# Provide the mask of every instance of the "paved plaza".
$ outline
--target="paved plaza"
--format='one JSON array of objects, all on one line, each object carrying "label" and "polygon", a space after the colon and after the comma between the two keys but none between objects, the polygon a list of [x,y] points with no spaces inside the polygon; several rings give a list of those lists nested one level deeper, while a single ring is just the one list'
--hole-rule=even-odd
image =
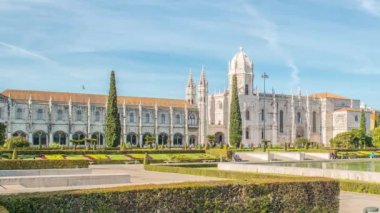
[{"label": "paved plaza", "polygon": [[130,175],[130,183],[122,184],[93,185],[83,186],[57,187],[26,188],[22,186],[18,185],[4,185],[0,187],[0,194],[8,194],[26,192],[34,192],[55,191],[79,189],[104,188],[122,186],[134,185],[155,184],[164,184],[171,183],[190,182],[210,181],[223,180],[219,178],[206,177],[189,175],[173,173],[165,173],[161,172],[145,171],[142,164],[137,165],[91,165],[93,175],[94,174],[111,174],[126,173]]}]

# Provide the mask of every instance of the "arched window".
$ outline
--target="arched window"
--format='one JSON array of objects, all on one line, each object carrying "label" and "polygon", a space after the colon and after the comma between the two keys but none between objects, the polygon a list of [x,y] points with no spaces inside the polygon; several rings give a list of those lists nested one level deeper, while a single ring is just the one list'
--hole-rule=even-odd
[{"label": "arched window", "polygon": [[247,109],[245,113],[246,120],[250,120],[250,113],[248,109]]},{"label": "arched window", "polygon": [[301,113],[299,112],[297,112],[297,122],[299,125],[302,121],[301,117]]},{"label": "arched window", "polygon": [[47,135],[46,133],[42,131],[38,131],[33,134],[33,145],[47,145]]},{"label": "arched window", "polygon": [[66,143],[67,137],[65,133],[61,131],[57,131],[59,132],[55,132],[53,136],[53,142],[61,145],[66,145]]},{"label": "arched window", "polygon": [[0,108],[0,119],[2,119],[2,117],[3,111],[2,113],[3,109],[1,108]]},{"label": "arched window", "polygon": [[190,114],[189,117],[189,125],[193,125],[193,126],[197,124],[196,117],[194,114]]},{"label": "arched window", "polygon": [[145,123],[150,123],[150,115],[151,114],[147,113],[145,115]]},{"label": "arched window", "polygon": [[103,134],[100,133],[100,132],[97,132],[93,133],[91,137],[92,139],[96,139],[96,144],[99,145],[103,145],[104,138]]},{"label": "arched window", "polygon": [[248,139],[250,138],[249,132],[249,128],[247,126],[245,133],[245,138]]},{"label": "arched window", "polygon": [[83,140],[85,137],[84,133],[80,132],[77,132],[73,134],[73,139],[76,140]]},{"label": "arched window", "polygon": [[57,112],[57,119],[58,121],[62,121],[63,119],[63,112],[60,108]]},{"label": "arched window", "polygon": [[316,118],[317,120],[317,115],[315,111],[313,113],[313,123],[312,130],[313,128],[313,133],[316,133],[317,131],[317,122]]},{"label": "arched window", "polygon": [[135,122],[134,119],[134,113],[132,112],[130,113],[129,114],[129,121],[130,123],[134,123]]},{"label": "arched window", "polygon": [[161,123],[164,124],[166,123],[166,115],[165,114],[161,114]]},{"label": "arched window", "polygon": [[193,135],[189,137],[189,145],[192,146],[196,145],[196,136]]},{"label": "arched window", "polygon": [[26,138],[26,133],[22,131],[17,131],[13,133],[12,136],[15,137],[21,137]]},{"label": "arched window", "polygon": [[284,131],[284,114],[282,110],[280,110],[280,133],[283,133]]},{"label": "arched window", "polygon": [[166,145],[168,140],[168,135],[165,133],[161,133],[158,138],[158,144],[161,145]]},{"label": "arched window", "polygon": [[355,122],[359,122],[357,121],[359,120],[357,114],[355,117]]},{"label": "arched window", "polygon": [[261,111],[261,120],[264,121],[265,117],[265,112],[263,108]]},{"label": "arched window", "polygon": [[76,121],[82,121],[82,111],[81,110],[77,110],[76,113]]},{"label": "arched window", "polygon": [[180,124],[181,123],[181,119],[179,114],[177,114],[176,117],[176,124]]},{"label": "arched window", "polygon": [[249,93],[249,88],[247,84],[245,86],[245,95],[248,95]]},{"label": "arched window", "polygon": [[95,122],[99,122],[100,120],[100,111],[96,111],[95,114]]},{"label": "arched window", "polygon": [[37,112],[37,120],[43,120],[43,109],[38,109]]},{"label": "arched window", "polygon": [[[75,132],[77,133],[74,133],[72,138],[74,139],[72,140],[81,140],[85,139],[85,137],[84,133],[80,132]],[[80,145],[84,145],[85,143],[86,142],[81,142]]]},{"label": "arched window", "polygon": [[23,119],[23,110],[21,108],[17,108],[16,113],[16,119],[20,120]]},{"label": "arched window", "polygon": [[127,136],[127,142],[128,142],[133,146],[137,146],[137,137],[135,133],[129,133]]},{"label": "arched window", "polygon": [[181,146],[183,141],[183,137],[180,133],[176,133],[174,136],[173,145],[176,146]]}]

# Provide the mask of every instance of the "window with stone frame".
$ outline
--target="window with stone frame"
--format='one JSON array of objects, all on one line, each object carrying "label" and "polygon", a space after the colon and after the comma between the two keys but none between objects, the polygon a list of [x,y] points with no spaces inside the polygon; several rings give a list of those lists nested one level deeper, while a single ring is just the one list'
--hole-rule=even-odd
[{"label": "window with stone frame", "polygon": [[165,124],[166,122],[166,116],[163,112],[161,115],[161,124]]},{"label": "window with stone frame", "polygon": [[246,120],[250,120],[250,112],[248,108],[245,113],[245,116]]},{"label": "window with stone frame", "polygon": [[95,113],[95,122],[100,122],[100,112],[98,109]]},{"label": "window with stone frame", "polygon": [[297,112],[297,123],[300,124],[302,123],[302,119],[301,114],[300,112]]},{"label": "window with stone frame", "polygon": [[81,110],[77,110],[76,113],[76,121],[83,121],[82,111]]},{"label": "window with stone frame", "polygon": [[63,119],[63,110],[62,109],[58,109],[57,112],[57,121],[62,121]]},{"label": "window with stone frame", "polygon": [[284,114],[283,110],[280,110],[280,133],[283,133],[284,131]]},{"label": "window with stone frame", "polygon": [[317,114],[314,110],[313,114],[312,129],[313,133],[316,133],[317,131]]},{"label": "window with stone frame", "polygon": [[150,115],[151,114],[147,113],[145,115],[145,123],[150,123]]},{"label": "window with stone frame", "polygon": [[17,120],[19,120],[23,119],[23,110],[21,108],[17,108],[16,111],[16,116],[15,116]]},{"label": "window with stone frame", "polygon": [[39,120],[43,120],[43,112],[44,114],[43,109],[38,109],[37,112],[37,118],[35,119]]},{"label": "window with stone frame", "polygon": [[177,114],[176,117],[176,124],[181,124],[181,118],[180,114]]},{"label": "window with stone frame", "polygon": [[245,133],[245,138],[248,139],[250,138],[249,132],[249,128],[247,126]]},{"label": "window with stone frame", "polygon": [[135,121],[134,117],[135,119],[135,117],[133,112],[130,112],[129,115],[129,121],[130,123],[134,123]]}]

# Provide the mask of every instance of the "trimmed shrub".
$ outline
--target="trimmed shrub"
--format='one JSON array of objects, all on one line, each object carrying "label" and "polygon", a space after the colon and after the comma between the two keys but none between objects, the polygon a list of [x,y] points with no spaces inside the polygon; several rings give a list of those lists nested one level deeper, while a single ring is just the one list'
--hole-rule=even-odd
[{"label": "trimmed shrub", "polygon": [[85,160],[0,160],[0,170],[12,170],[33,169],[51,169],[70,168],[88,168],[89,164],[89,161]]},{"label": "trimmed shrub", "polygon": [[208,149],[207,151],[206,149],[206,153],[214,156],[219,158],[221,157],[225,159],[231,159],[232,157],[232,151],[225,149]]},{"label": "trimmed shrub", "polygon": [[150,185],[122,187],[105,189],[83,190],[60,192],[51,192],[0,196],[0,204],[7,208],[9,212],[123,212],[132,211],[135,212],[338,212],[339,204],[338,196],[339,194],[339,186],[337,182],[331,181],[314,181],[258,184],[250,182],[242,183],[243,182],[234,183],[227,181],[222,182],[214,181],[215,182],[195,183],[183,183],[159,185]]},{"label": "trimmed shrub", "polygon": [[4,147],[8,148],[9,150],[13,149],[17,147],[29,147],[29,143],[26,138],[20,137],[10,137],[12,138],[8,138],[5,142]]}]

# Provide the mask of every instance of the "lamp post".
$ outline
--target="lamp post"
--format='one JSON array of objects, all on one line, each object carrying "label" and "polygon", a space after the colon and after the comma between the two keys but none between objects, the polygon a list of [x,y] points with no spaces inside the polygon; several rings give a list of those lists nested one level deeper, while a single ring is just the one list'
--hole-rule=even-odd
[{"label": "lamp post", "polygon": [[265,122],[266,124],[265,111],[266,105],[265,105],[266,89],[266,79],[270,77],[264,72],[261,76],[261,77],[264,81],[264,101],[263,114],[262,116],[264,124],[263,127],[263,141],[267,140],[266,139],[265,135],[266,131],[265,127],[266,129]]}]

